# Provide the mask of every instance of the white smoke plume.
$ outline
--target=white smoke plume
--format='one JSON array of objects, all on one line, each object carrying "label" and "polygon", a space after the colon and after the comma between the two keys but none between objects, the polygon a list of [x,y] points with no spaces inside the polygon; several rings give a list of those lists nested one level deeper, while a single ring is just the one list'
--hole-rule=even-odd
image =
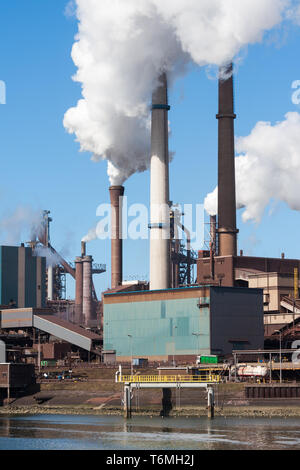
[{"label": "white smoke plume", "polygon": [[148,169],[150,154],[150,102],[152,90],[158,85],[157,78],[163,70],[167,71],[170,84],[185,71],[188,64],[194,63],[200,66],[224,64],[231,60],[246,46],[263,40],[265,32],[280,24],[295,2],[287,0],[104,0],[76,0],[79,29],[72,51],[72,58],[78,70],[73,80],[82,83],[82,97],[75,106],[67,111],[64,118],[64,125],[69,133],[74,133],[82,151],[92,152],[94,161],[105,159],[109,162],[108,169],[111,184],[122,184],[131,174]]},{"label": "white smoke plume", "polygon": [[34,254],[36,256],[45,257],[46,259],[46,265],[47,267],[51,266],[53,267],[61,263],[61,257],[55,253],[52,252],[50,248],[44,246],[40,246],[40,245],[35,247]]},{"label": "white smoke plume", "polygon": [[0,221],[0,231],[2,244],[15,245],[19,243],[27,237],[27,241],[35,239],[42,229],[42,210],[35,210],[30,207],[24,206],[19,206],[11,213],[3,217]]},{"label": "white smoke plume", "polygon": [[98,238],[97,231],[97,227],[90,229],[87,234],[83,237],[81,241],[84,242],[89,242],[94,240]]},{"label": "white smoke plume", "polygon": [[[245,207],[242,217],[244,222],[251,220],[260,221],[265,209],[271,201],[283,201],[293,210],[300,211],[300,196],[299,192],[300,180],[300,114],[296,112],[288,112],[284,120],[273,125],[269,122],[258,122],[249,135],[245,137],[236,138],[236,149],[239,154],[236,159],[236,182],[237,208]],[[209,214],[214,215],[217,211],[217,188],[205,198],[205,208]]]}]

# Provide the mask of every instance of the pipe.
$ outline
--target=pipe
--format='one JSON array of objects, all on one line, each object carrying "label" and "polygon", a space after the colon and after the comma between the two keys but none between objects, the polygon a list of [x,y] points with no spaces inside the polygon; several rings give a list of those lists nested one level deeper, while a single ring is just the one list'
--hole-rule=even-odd
[{"label": "pipe", "polygon": [[82,308],[83,320],[86,326],[89,326],[90,322],[92,319],[92,310],[93,306],[92,297],[92,262],[93,260],[91,256],[87,256],[83,258],[83,295]]},{"label": "pipe", "polygon": [[219,255],[224,256],[228,255],[237,256],[237,235],[238,231],[236,227],[236,200],[235,177],[235,158],[234,135],[234,121],[237,117],[234,113],[233,82],[233,66],[231,64],[220,68],[219,89],[219,114],[217,115],[218,123],[218,223],[219,245]]},{"label": "pipe", "polygon": [[53,266],[49,266],[47,269],[47,296],[48,300],[53,301],[54,299],[54,277]]},{"label": "pipe", "polygon": [[216,215],[212,216],[210,216],[210,238],[211,248],[214,254],[217,255],[217,224]]},{"label": "pipe", "polygon": [[111,208],[111,287],[112,289],[116,288],[122,284],[123,276],[123,251],[122,228],[122,199],[124,194],[125,188],[122,186],[111,186],[109,189],[110,194]]},{"label": "pipe", "polygon": [[152,98],[152,117],[151,140],[150,188],[150,204],[151,208],[150,221],[150,290],[166,289],[170,288],[170,248],[169,187],[169,160],[168,137],[168,112],[170,108],[168,104],[167,83],[167,78],[164,72],[160,78],[160,84],[153,93]]}]

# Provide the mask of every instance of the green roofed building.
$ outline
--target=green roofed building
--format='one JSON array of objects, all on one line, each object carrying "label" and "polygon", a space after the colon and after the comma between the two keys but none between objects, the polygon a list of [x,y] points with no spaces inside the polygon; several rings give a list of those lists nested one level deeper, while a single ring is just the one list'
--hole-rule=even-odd
[{"label": "green roofed building", "polygon": [[173,355],[178,360],[194,360],[196,355],[215,355],[224,356],[231,353],[233,349],[256,349],[263,348],[264,340],[263,307],[263,291],[259,289],[199,286],[195,287],[156,291],[150,291],[104,294],[103,299],[104,317],[103,321],[104,335],[103,350],[115,350],[117,361],[130,361],[131,357],[146,358],[153,361],[172,361]]}]

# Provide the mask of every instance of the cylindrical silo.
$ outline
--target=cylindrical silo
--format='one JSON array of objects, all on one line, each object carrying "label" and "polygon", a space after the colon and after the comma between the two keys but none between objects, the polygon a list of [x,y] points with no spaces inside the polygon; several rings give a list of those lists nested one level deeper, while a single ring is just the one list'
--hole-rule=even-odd
[{"label": "cylindrical silo", "polygon": [[82,306],[83,320],[85,325],[89,325],[92,318],[92,310],[93,306],[92,299],[92,262],[93,260],[91,256],[85,256],[83,259],[83,297]]}]

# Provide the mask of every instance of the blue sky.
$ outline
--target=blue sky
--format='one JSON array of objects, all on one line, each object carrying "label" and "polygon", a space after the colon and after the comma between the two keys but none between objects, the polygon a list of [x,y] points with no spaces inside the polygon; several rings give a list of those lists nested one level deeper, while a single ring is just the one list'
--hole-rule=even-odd
[{"label": "blue sky", "polygon": [[[97,223],[96,210],[99,204],[109,202],[106,162],[92,163],[89,154],[80,153],[73,136],[66,133],[62,123],[64,114],[80,97],[80,85],[71,80],[75,70],[70,54],[77,28],[77,19],[64,16],[66,2],[57,0],[11,0],[2,3],[0,17],[0,80],[5,81],[7,89],[7,104],[0,106],[0,151],[1,157],[0,220],[11,214],[20,206],[50,210],[54,220],[51,229],[52,244],[71,261],[80,253],[80,239]],[[192,68],[189,74],[177,82],[170,92],[170,119],[172,131],[169,148],[177,153],[170,167],[171,199],[178,203],[202,203],[206,194],[214,189],[217,179],[217,81],[208,78],[205,69]],[[299,59],[300,27],[292,26],[279,36],[273,35],[273,41],[249,47],[235,77],[236,136],[247,136],[258,121],[282,121],[287,111],[300,111],[291,101],[293,81],[300,80]],[[300,258],[298,243],[299,213],[291,210],[283,202],[268,207],[260,224],[242,223],[240,210],[238,214],[239,236],[239,249],[250,255],[277,257],[284,251],[289,258]],[[124,248],[124,278],[148,276],[149,258],[147,241],[126,241]],[[131,177],[125,185],[129,203],[149,203],[149,171]],[[95,281],[98,294],[110,285],[109,261],[110,251],[109,241],[95,240],[89,244],[89,252],[96,262],[108,264],[108,272]],[[73,294],[73,282],[69,279],[68,296]],[[0,242],[6,241],[0,232]]]}]

